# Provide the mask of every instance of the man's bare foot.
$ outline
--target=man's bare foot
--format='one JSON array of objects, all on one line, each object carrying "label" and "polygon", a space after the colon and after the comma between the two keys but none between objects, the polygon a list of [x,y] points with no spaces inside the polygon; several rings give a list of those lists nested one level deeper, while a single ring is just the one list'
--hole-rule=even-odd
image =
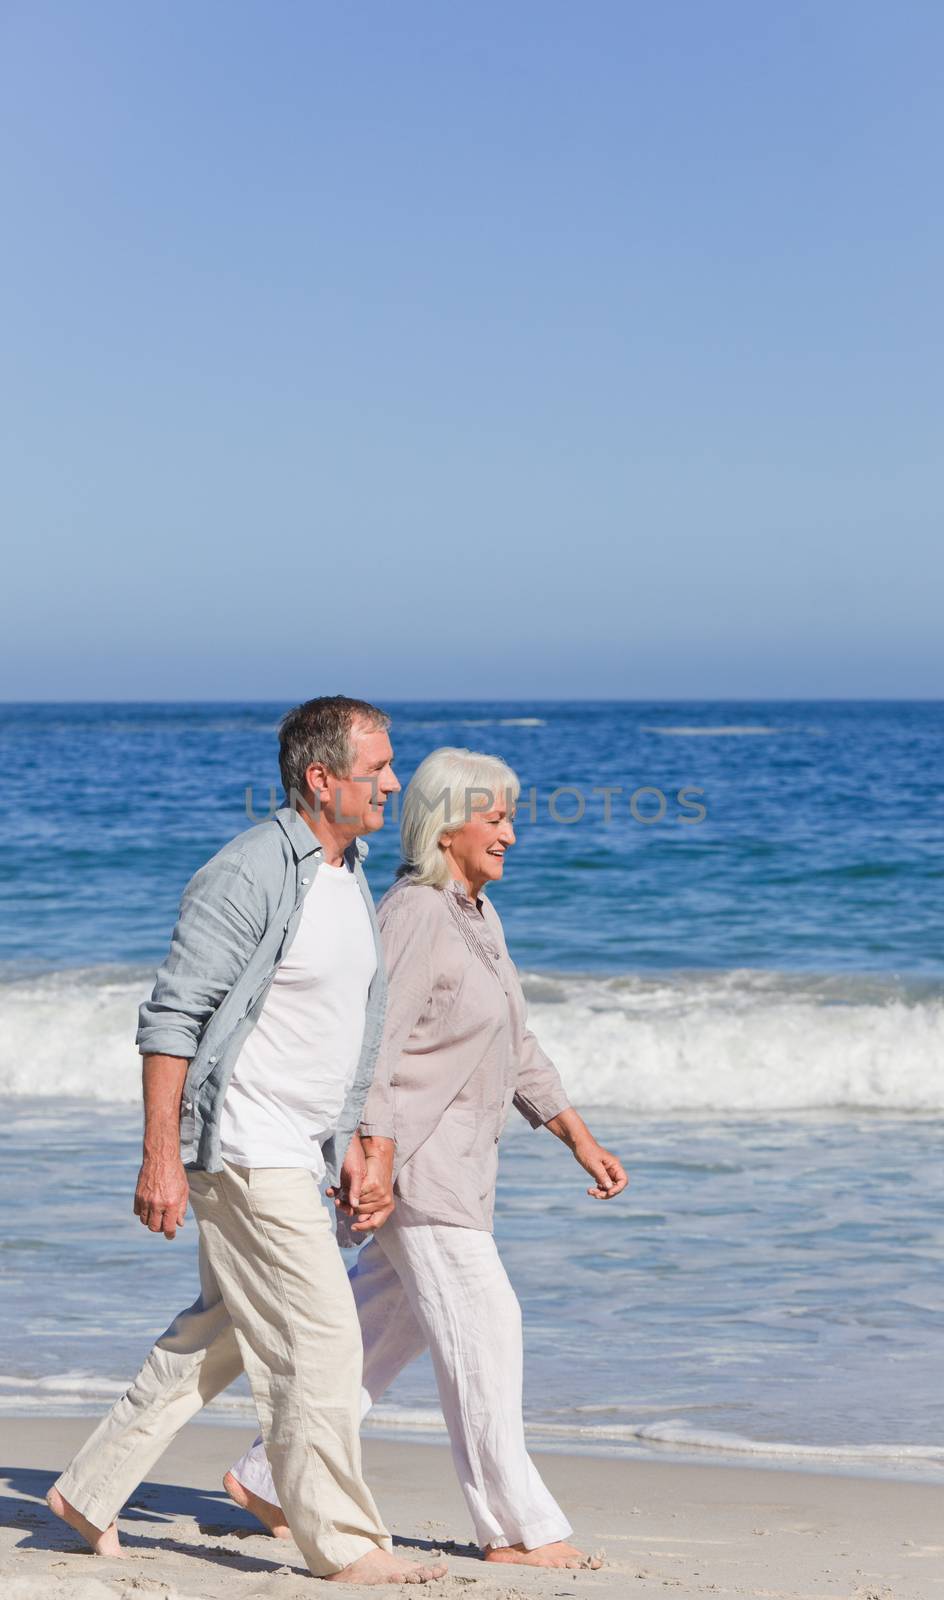
[{"label": "man's bare foot", "polygon": [[336,1573],[330,1575],[328,1581],[369,1584],[412,1583],[425,1583],[446,1575],[448,1570],[445,1563],[438,1562],[428,1566],[402,1560],[398,1555],[377,1549],[366,1554]]},{"label": "man's bare foot", "polygon": [[241,1508],[246,1510],[264,1525],[271,1535],[279,1539],[292,1540],[292,1535],[279,1505],[268,1502],[245,1488],[231,1472],[227,1472],[223,1479],[223,1486],[230,1498]]},{"label": "man's bare foot", "polygon": [[94,1526],[66,1501],[57,1488],[52,1487],[46,1497],[46,1503],[56,1516],[62,1519],[82,1537],[96,1555],[111,1558],[124,1558],[126,1553],[120,1546],[117,1523],[113,1522],[104,1531]]},{"label": "man's bare foot", "polygon": [[564,1541],[558,1541],[527,1550],[521,1543],[505,1547],[486,1547],[485,1557],[487,1561],[561,1568],[579,1568],[595,1570],[603,1565],[602,1556],[588,1556],[571,1544]]}]

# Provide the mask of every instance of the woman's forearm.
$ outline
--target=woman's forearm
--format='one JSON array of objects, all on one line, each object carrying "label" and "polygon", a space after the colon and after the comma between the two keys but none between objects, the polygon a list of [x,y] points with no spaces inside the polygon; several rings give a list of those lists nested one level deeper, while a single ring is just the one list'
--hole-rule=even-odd
[{"label": "woman's forearm", "polygon": [[583,1119],[574,1108],[569,1107],[547,1121],[544,1126],[572,1150],[576,1149],[579,1144],[588,1141],[593,1141],[593,1136]]},{"label": "woman's forearm", "polygon": [[385,1162],[392,1168],[396,1148],[394,1139],[382,1136],[361,1134],[361,1142],[367,1159],[376,1159]]}]

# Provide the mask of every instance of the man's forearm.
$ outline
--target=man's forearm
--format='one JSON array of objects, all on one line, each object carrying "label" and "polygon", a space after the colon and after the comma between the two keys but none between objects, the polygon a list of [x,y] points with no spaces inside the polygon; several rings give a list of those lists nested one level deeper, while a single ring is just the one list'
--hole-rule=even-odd
[{"label": "man's forearm", "polygon": [[185,1058],[162,1055],[147,1055],[143,1058],[142,1073],[144,1108],[144,1126],[143,1149],[145,1159],[164,1159],[175,1156],[179,1157],[180,1141],[179,1127],[181,1098],[189,1062]]},{"label": "man's forearm", "polygon": [[142,1070],[145,1117],[143,1158],[135,1193],[134,1212],[153,1233],[161,1232],[171,1240],[184,1220],[188,1198],[188,1180],[181,1160],[179,1128],[180,1100],[188,1066],[186,1058],[153,1054],[144,1057]]}]

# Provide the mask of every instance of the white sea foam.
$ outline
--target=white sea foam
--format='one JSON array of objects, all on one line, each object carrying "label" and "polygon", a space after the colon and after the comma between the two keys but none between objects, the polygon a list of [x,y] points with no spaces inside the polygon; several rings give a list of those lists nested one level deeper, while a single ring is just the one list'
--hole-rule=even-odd
[{"label": "white sea foam", "polygon": [[0,1393],[5,1401],[15,1395],[75,1397],[86,1396],[92,1399],[105,1398],[116,1398],[122,1391],[121,1385],[116,1381],[83,1371],[47,1375],[42,1377],[24,1377],[0,1375]]},{"label": "white sea foam", "polygon": [[764,725],[718,725],[714,726],[692,725],[654,725],[644,726],[643,731],[672,736],[694,737],[703,736],[736,736],[771,735],[790,730]]},{"label": "white sea foam", "polygon": [[[756,1440],[742,1435],[693,1427],[681,1420],[670,1419],[617,1430],[640,1441],[657,1443],[683,1450],[697,1450],[827,1462],[858,1463],[907,1462],[944,1464],[944,1446],[923,1446],[900,1443],[849,1445],[821,1445],[797,1441]],[[593,1428],[591,1432],[607,1432],[607,1430]]]},{"label": "white sea foam", "polygon": [[889,981],[745,971],[653,978],[550,980],[541,976],[529,982],[532,1027],[556,1062],[575,1101],[651,1113],[675,1111],[771,1111],[841,1108],[873,1108],[929,1112],[944,1109],[944,997],[939,991],[909,992]]},{"label": "white sea foam", "polygon": [[135,1101],[140,1097],[140,1059],[134,1044],[138,1005],[148,994],[154,973],[129,969],[90,969],[54,972],[33,978],[17,979],[0,984],[0,1093],[12,1095],[71,1096],[116,1102]]},{"label": "white sea foam", "polygon": [[[890,1442],[853,1445],[822,1445],[801,1440],[767,1440],[698,1426],[683,1418],[664,1418],[652,1421],[552,1422],[542,1418],[526,1420],[526,1431],[532,1439],[554,1444],[605,1450],[651,1445],[660,1446],[674,1454],[723,1456],[742,1455],[830,1467],[887,1467],[891,1466],[944,1467],[944,1444],[932,1446]],[[402,1407],[394,1404],[374,1408],[365,1420],[365,1427],[373,1431],[437,1434],[445,1433],[445,1424],[440,1410]]]},{"label": "white sea foam", "polygon": [[[102,1413],[124,1393],[128,1385],[128,1376],[118,1379],[82,1370],[46,1375],[38,1378],[0,1375],[0,1415],[93,1415]],[[237,1389],[224,1391],[210,1402],[208,1420],[215,1422],[231,1422],[253,1427],[256,1419],[254,1403],[250,1393]]]},{"label": "white sea foam", "polygon": [[[596,1449],[605,1453],[636,1450],[638,1454],[653,1446],[674,1455],[725,1457],[736,1456],[792,1462],[813,1467],[932,1470],[944,1467],[944,1447],[891,1442],[853,1445],[822,1445],[799,1440],[767,1440],[701,1427],[683,1418],[668,1418],[651,1421],[555,1422],[540,1418],[526,1419],[526,1431],[532,1442],[564,1448]],[[34,1378],[0,1375],[0,1415],[93,1415],[101,1412],[124,1392],[127,1382],[80,1370]],[[366,1432],[439,1437],[447,1432],[440,1409],[380,1402],[364,1420]],[[256,1419],[252,1396],[247,1392],[228,1390],[215,1398],[205,1413],[207,1421],[254,1427]]]},{"label": "white sea foam", "polygon": [[546,725],[546,719],[535,717],[485,717],[483,718],[438,718],[413,720],[403,725],[412,728],[422,727],[427,728],[448,726],[471,727],[482,727],[499,726],[542,727]]},{"label": "white sea foam", "polygon": [[[842,1108],[868,1108],[927,1113],[944,1110],[944,993],[930,985],[909,990],[892,980],[744,971],[613,977],[525,975],[532,1028],[557,1064],[575,1102],[654,1114],[676,1111],[777,1111]],[[152,974],[143,970],[93,969],[9,980],[0,985],[0,1094],[137,1102],[140,1082],[139,1058],[134,1043],[137,1004],[148,992]]]}]

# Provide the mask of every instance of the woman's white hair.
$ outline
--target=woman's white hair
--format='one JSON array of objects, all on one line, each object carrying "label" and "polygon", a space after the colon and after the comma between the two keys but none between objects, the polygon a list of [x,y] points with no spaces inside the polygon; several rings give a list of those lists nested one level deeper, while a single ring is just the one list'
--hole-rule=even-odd
[{"label": "woman's white hair", "polygon": [[397,877],[407,876],[412,883],[443,887],[450,879],[449,865],[438,843],[444,834],[458,831],[477,812],[492,810],[500,794],[511,812],[520,794],[520,782],[514,770],[498,757],[460,747],[442,747],[432,752],[420,763],[408,785],[402,802],[400,829],[402,861]]}]

